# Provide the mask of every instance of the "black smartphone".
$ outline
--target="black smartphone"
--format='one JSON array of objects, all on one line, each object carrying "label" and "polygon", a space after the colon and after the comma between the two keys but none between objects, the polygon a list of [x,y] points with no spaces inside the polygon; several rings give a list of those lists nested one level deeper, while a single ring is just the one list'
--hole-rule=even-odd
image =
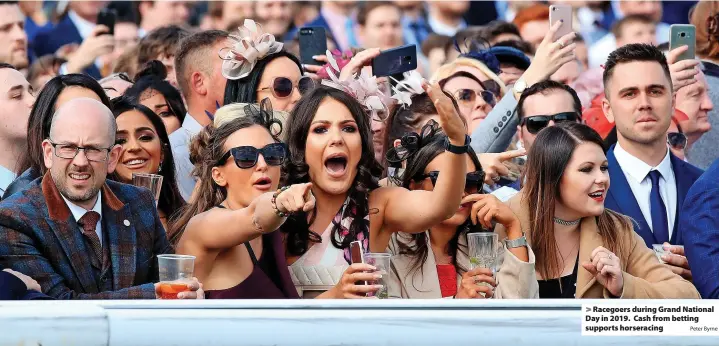
[{"label": "black smartphone", "polygon": [[112,9],[103,8],[97,15],[97,25],[103,25],[109,28],[108,35],[114,35],[114,31],[117,15],[116,11]]},{"label": "black smartphone", "polygon": [[327,39],[326,32],[324,27],[304,27],[299,30],[300,57],[302,64],[313,65],[322,65],[325,63],[313,59],[313,56],[321,55],[325,55],[327,50]]},{"label": "black smartphone", "polygon": [[381,52],[380,55],[373,59],[372,64],[372,71],[374,76],[382,77],[383,76],[400,76],[405,72],[417,69],[417,50],[416,45],[412,44],[413,45],[406,45],[386,50]]}]

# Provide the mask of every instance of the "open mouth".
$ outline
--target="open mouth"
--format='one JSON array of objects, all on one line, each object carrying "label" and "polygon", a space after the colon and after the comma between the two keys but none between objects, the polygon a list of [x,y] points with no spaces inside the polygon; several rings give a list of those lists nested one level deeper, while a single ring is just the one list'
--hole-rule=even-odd
[{"label": "open mouth", "polygon": [[330,176],[335,177],[341,177],[346,171],[347,164],[348,160],[345,154],[340,153],[338,154],[334,154],[327,158],[324,163],[326,169]]},{"label": "open mouth", "polygon": [[272,180],[268,177],[261,177],[253,183],[254,187],[260,190],[268,190],[271,188]]},{"label": "open mouth", "polygon": [[599,190],[589,194],[588,193],[589,197],[597,201],[602,201],[604,198],[604,190]]}]

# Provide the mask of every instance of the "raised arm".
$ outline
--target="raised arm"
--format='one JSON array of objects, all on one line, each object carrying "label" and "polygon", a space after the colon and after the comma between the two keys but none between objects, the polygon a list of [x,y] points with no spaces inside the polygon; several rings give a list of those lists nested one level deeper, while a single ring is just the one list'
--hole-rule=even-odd
[{"label": "raised arm", "polygon": [[309,211],[314,208],[315,200],[311,192],[311,183],[293,185],[278,192],[269,192],[261,195],[253,200],[250,205],[245,208],[234,210],[215,208],[190,220],[182,237],[179,248],[184,248],[187,244],[192,248],[199,247],[206,250],[215,250],[231,248],[277,229],[285,222],[287,214],[302,210]]},{"label": "raised arm", "polygon": [[[403,188],[383,188],[382,197],[384,204],[384,223],[391,231],[401,231],[413,233],[422,232],[448,218],[452,216],[458,208],[463,194],[466,170],[466,158],[464,154],[449,153],[442,162],[440,173],[433,191],[410,191]],[[452,146],[461,147],[468,145],[465,126],[457,110],[449,97],[436,83],[430,86],[425,84],[425,89],[435,105],[440,116],[439,121]]]}]

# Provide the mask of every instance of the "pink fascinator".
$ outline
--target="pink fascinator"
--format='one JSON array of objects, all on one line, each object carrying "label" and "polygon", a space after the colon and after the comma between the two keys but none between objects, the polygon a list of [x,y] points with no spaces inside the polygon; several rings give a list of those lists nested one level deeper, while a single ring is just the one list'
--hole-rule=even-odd
[{"label": "pink fascinator", "polygon": [[326,69],[330,79],[322,80],[322,84],[345,92],[349,94],[359,101],[372,116],[376,120],[383,121],[389,116],[389,107],[393,101],[391,97],[381,88],[376,77],[371,75],[366,70],[362,70],[360,74],[353,77],[347,80],[340,80],[338,76],[339,72],[335,73],[334,71],[341,71],[334,57],[327,51],[327,57],[331,68]]},{"label": "pink fascinator", "polygon": [[231,46],[222,48],[219,53],[222,60],[224,60],[222,66],[222,73],[225,78],[232,80],[236,80],[246,77],[252,71],[258,60],[282,50],[283,44],[275,41],[275,37],[271,34],[264,32],[259,24],[250,19],[246,19],[242,27],[238,28],[239,31],[238,35],[230,35]]}]

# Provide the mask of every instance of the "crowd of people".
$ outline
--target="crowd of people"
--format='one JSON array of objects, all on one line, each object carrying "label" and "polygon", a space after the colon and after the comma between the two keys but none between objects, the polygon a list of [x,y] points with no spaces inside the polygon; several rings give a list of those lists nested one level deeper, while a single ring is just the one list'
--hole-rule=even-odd
[{"label": "crowd of people", "polygon": [[[194,275],[177,299],[529,298],[719,298],[719,134],[711,128],[719,122],[714,106],[719,100],[719,2],[573,1],[571,32],[560,35],[564,22],[548,20],[552,6],[562,2],[378,1],[212,1],[98,1],[24,2],[2,1],[0,5],[0,264],[0,299],[161,299],[158,255],[177,254],[194,256]],[[385,50],[408,44],[417,46],[417,69],[390,77],[374,77],[372,62]],[[299,28],[325,26],[328,50],[311,64],[300,59]],[[477,233],[498,235],[498,254],[494,266],[475,266],[468,240]],[[696,58],[681,58],[692,46],[669,47],[669,24],[693,24],[696,29]],[[135,172],[163,176],[159,197],[132,183]],[[392,255],[386,271],[355,259],[356,244],[363,253]],[[114,27],[98,24],[98,14],[108,8],[117,15]]]}]

